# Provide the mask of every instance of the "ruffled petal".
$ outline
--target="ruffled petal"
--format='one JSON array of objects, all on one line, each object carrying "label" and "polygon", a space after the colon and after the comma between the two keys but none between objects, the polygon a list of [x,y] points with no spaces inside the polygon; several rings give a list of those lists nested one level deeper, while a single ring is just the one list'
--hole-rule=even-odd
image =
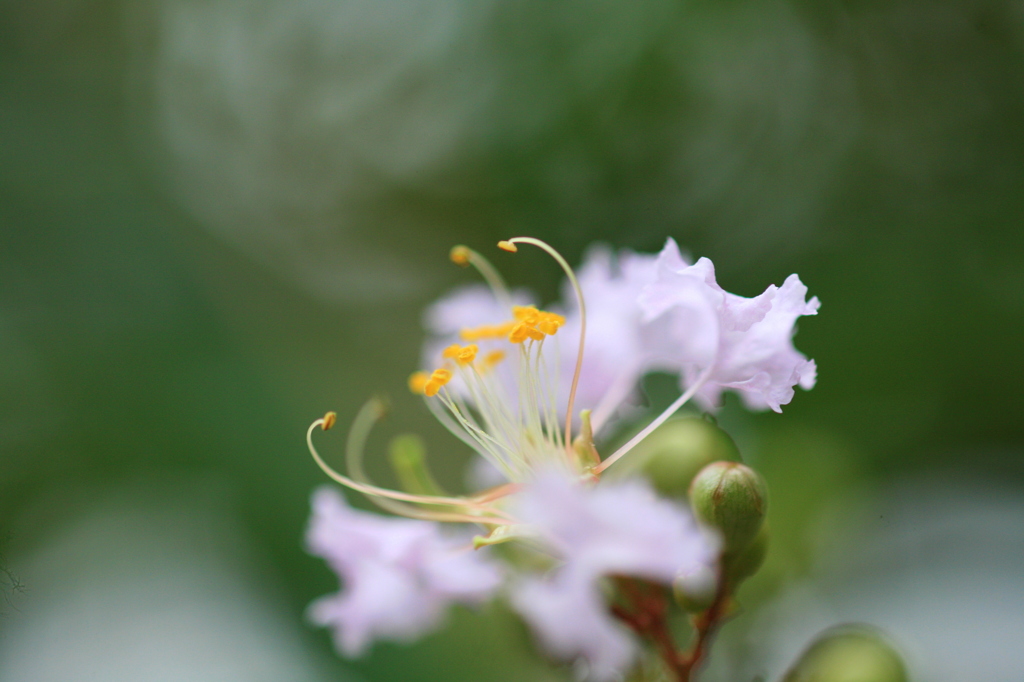
[{"label": "ruffled petal", "polygon": [[443,535],[437,524],[424,521],[387,517],[352,509],[338,492],[330,488],[321,488],[313,496],[313,514],[307,534],[307,546],[310,552],[325,559],[342,581],[342,591],[322,598],[311,604],[308,614],[312,622],[332,628],[337,649],[349,656],[360,655],[376,639],[409,641],[439,626],[450,603],[474,604],[487,599],[499,585],[502,573],[478,552],[471,551],[468,539]]}]

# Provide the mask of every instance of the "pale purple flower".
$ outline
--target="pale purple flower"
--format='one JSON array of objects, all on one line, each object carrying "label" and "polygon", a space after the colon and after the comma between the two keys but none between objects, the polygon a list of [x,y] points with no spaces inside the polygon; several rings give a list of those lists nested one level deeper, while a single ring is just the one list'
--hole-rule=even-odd
[{"label": "pale purple flower", "polygon": [[337,648],[347,656],[360,655],[374,639],[409,641],[438,626],[450,603],[475,604],[487,599],[499,584],[502,574],[472,549],[467,538],[453,538],[442,533],[438,523],[382,516],[350,508],[339,493],[329,488],[322,488],[313,495],[313,515],[306,535],[309,552],[324,558],[343,582],[340,593],[323,597],[311,604],[308,615],[314,623],[332,628]]},{"label": "pale purple flower", "polygon": [[815,385],[816,365],[793,347],[792,340],[796,318],[817,313],[820,303],[816,297],[806,302],[807,289],[795,274],[788,276],[781,288],[771,284],[760,296],[747,298],[726,292],[716,283],[714,265],[704,257],[689,266],[679,256],[675,243],[670,239],[658,258],[654,282],[645,287],[639,298],[645,322],[666,321],[670,329],[654,352],[662,357],[670,357],[682,373],[685,386],[704,381],[696,396],[706,405],[717,405],[723,390],[732,389],[739,393],[747,406],[753,409],[771,409],[777,412],[792,399],[796,384],[808,390]]},{"label": "pale purple flower", "polygon": [[[553,309],[565,311],[560,326],[523,343],[508,332],[524,312],[482,286],[463,287],[430,307],[425,322],[432,335],[427,344],[427,366],[434,366],[445,355],[440,381],[451,382],[451,394],[429,403],[440,420],[454,433],[492,463],[508,480],[521,481],[563,447],[560,438],[573,379],[583,321],[580,307],[568,299],[582,296],[587,308],[586,340],[573,409],[574,420],[581,410],[592,410],[591,425],[596,433],[614,417],[623,415],[645,372],[662,371],[679,374],[684,394],[631,440],[597,466],[598,473],[621,457],[692,397],[707,407],[718,406],[723,390],[736,390],[749,408],[778,410],[792,400],[796,384],[810,390],[816,379],[816,365],[792,346],[796,318],[817,313],[819,299],[806,300],[807,290],[796,275],[750,299],[727,292],[716,283],[713,263],[704,257],[691,265],[670,237],[659,254],[637,254],[598,246],[590,249],[577,275],[578,289],[567,282],[564,302]],[[441,353],[449,343],[458,342],[461,329],[479,342],[459,364],[451,361],[463,346]],[[470,366],[475,356],[497,350],[499,361]],[[516,293],[519,304],[529,300],[528,294]],[[422,373],[419,386],[426,386],[427,375]]]},{"label": "pale purple flower", "polygon": [[511,593],[512,604],[534,630],[542,644],[554,655],[565,658],[582,657],[589,664],[593,680],[608,679],[629,666],[636,652],[631,634],[610,615],[602,587],[602,578],[613,575],[630,576],[667,584],[681,573],[689,573],[714,563],[718,548],[716,539],[699,529],[689,514],[674,503],[657,498],[649,486],[638,480],[593,486],[585,485],[553,471],[544,473],[518,493],[514,506],[517,516],[528,525],[535,537],[561,560],[561,565],[545,578],[525,578]]}]

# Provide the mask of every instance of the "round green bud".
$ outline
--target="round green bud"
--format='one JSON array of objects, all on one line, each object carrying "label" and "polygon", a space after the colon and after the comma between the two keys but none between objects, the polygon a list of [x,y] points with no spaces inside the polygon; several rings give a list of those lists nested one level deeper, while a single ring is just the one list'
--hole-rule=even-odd
[{"label": "round green bud", "polygon": [[666,495],[685,495],[695,475],[704,467],[712,462],[723,460],[740,461],[740,453],[732,438],[723,430],[705,419],[685,416],[667,421],[637,446],[631,454],[641,465],[644,472],[658,491]]},{"label": "round green bud", "polygon": [[716,596],[717,580],[714,572],[710,567],[702,566],[692,571],[679,575],[673,582],[673,594],[676,601],[685,611],[692,613],[700,613],[710,608]]},{"label": "round green bud", "polygon": [[692,481],[689,493],[691,505],[696,516],[707,525],[718,530],[723,536],[725,553],[735,553],[746,548],[754,539],[763,524],[767,506],[767,489],[763,478],[749,467],[736,462],[720,461],[704,467]]},{"label": "round green bud", "polygon": [[883,634],[873,628],[860,625],[844,625],[827,630],[806,650],[784,678],[782,682],[907,682],[908,676],[902,658]]},{"label": "round green bud", "polygon": [[769,528],[767,523],[763,523],[752,541],[744,548],[735,552],[727,552],[722,559],[728,583],[734,587],[753,575],[761,568],[767,555],[769,544]]}]

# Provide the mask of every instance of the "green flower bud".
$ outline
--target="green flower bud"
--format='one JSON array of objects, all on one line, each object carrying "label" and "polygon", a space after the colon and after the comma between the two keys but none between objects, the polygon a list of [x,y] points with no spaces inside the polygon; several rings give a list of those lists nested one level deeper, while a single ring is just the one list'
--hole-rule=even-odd
[{"label": "green flower bud", "polygon": [[689,493],[691,505],[696,516],[706,524],[718,530],[722,535],[726,553],[735,553],[746,548],[754,539],[763,523],[767,505],[767,495],[766,484],[760,475],[745,465],[734,462],[715,462],[702,469],[692,481]]},{"label": "green flower bud", "polygon": [[717,581],[714,571],[710,567],[702,566],[691,572],[679,575],[673,582],[673,594],[677,603],[686,611],[692,613],[699,613],[708,609],[714,601],[716,595]]},{"label": "green flower bud", "polygon": [[738,586],[741,582],[754,575],[761,567],[767,555],[769,543],[769,528],[767,523],[763,523],[760,529],[750,544],[744,548],[735,552],[727,552],[723,558],[723,563],[727,580],[732,587]]},{"label": "green flower bud", "polygon": [[900,655],[880,632],[867,626],[857,625],[844,625],[827,630],[806,650],[784,678],[782,682],[906,682],[908,678],[905,666]]},{"label": "green flower bud", "polygon": [[634,449],[631,455],[641,466],[657,490],[666,495],[685,495],[694,477],[702,468],[713,462],[723,460],[740,461],[740,453],[732,439],[724,430],[702,418],[686,417],[669,420],[657,429]]}]

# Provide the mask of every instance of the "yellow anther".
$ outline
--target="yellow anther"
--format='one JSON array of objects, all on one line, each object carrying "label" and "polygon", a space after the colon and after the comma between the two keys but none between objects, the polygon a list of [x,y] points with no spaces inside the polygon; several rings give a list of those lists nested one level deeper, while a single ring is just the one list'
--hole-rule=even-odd
[{"label": "yellow anther", "polygon": [[476,341],[482,339],[497,338],[501,338],[507,335],[511,330],[516,322],[509,322],[496,325],[483,325],[478,327],[462,329],[459,336],[466,341]]},{"label": "yellow anther", "polygon": [[556,323],[560,327],[565,325],[566,318],[562,315],[556,313],[546,312],[544,314],[547,318]]},{"label": "yellow anther", "polygon": [[425,372],[420,371],[412,373],[408,380],[408,387],[412,393],[422,395],[424,392],[425,387],[429,380],[428,376]]},{"label": "yellow anther", "polygon": [[329,410],[324,416],[322,420],[322,430],[326,431],[333,427],[336,422],[337,416],[335,412]]},{"label": "yellow anther", "polygon": [[555,322],[547,319],[543,319],[538,323],[536,328],[541,332],[547,335],[554,335],[557,331],[559,327]]},{"label": "yellow anther", "polygon": [[483,365],[487,368],[491,368],[493,367],[504,359],[506,355],[504,351],[500,350],[493,350],[486,354],[483,359]]},{"label": "yellow anther", "polygon": [[498,241],[498,247],[504,250],[512,253],[516,253],[518,249],[517,249],[516,245],[509,241],[503,241]]},{"label": "yellow anther", "polygon": [[522,320],[524,317],[532,312],[537,312],[537,308],[532,305],[524,306],[520,306],[516,305],[512,307],[513,317],[518,320]]},{"label": "yellow anther", "polygon": [[538,341],[543,340],[545,334],[522,322],[515,325],[509,333],[508,340],[513,343],[521,343],[528,338]]},{"label": "yellow anther", "polygon": [[540,311],[541,320],[536,325],[538,330],[548,335],[554,335],[557,331],[565,322],[565,318],[561,315],[554,313]]},{"label": "yellow anther", "polygon": [[463,349],[463,347],[457,344],[452,344],[444,349],[442,353],[442,357],[446,359],[453,359],[457,357]]},{"label": "yellow anther", "polygon": [[508,336],[508,341],[512,343],[521,343],[526,340],[527,336],[525,330],[529,328],[521,323],[517,323]]},{"label": "yellow anther", "polygon": [[460,349],[455,358],[458,363],[463,365],[471,363],[475,358],[479,349],[477,345],[471,344]]},{"label": "yellow anther", "polygon": [[440,368],[433,371],[429,379],[424,386],[424,395],[431,397],[437,394],[442,386],[446,384],[451,380],[452,374],[451,370],[444,368]]},{"label": "yellow anther", "polygon": [[535,326],[541,319],[542,313],[533,306],[515,306],[513,309],[513,314],[515,318],[521,322],[530,326]]},{"label": "yellow anther", "polygon": [[450,252],[450,260],[456,264],[464,267],[469,265],[470,251],[466,246],[458,245],[452,248]]}]

